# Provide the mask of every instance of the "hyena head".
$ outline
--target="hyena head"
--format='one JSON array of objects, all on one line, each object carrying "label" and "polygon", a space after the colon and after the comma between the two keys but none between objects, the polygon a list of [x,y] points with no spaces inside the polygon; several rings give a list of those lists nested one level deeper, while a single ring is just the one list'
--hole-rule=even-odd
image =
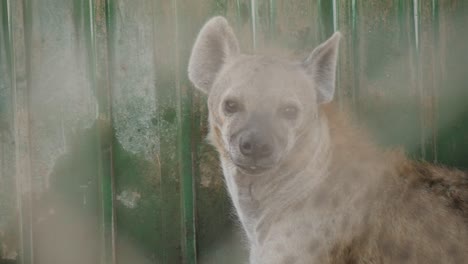
[{"label": "hyena head", "polygon": [[259,174],[278,167],[299,143],[302,135],[313,133],[313,122],[318,122],[319,105],[330,102],[334,94],[335,72],[340,34],[336,33],[328,40],[319,46],[303,61],[289,61],[273,57],[240,54],[238,42],[231,28],[223,17],[215,17],[208,21],[200,31],[193,48],[188,67],[189,78],[198,89],[208,94],[208,101],[210,128],[210,139],[222,156],[246,174]]}]

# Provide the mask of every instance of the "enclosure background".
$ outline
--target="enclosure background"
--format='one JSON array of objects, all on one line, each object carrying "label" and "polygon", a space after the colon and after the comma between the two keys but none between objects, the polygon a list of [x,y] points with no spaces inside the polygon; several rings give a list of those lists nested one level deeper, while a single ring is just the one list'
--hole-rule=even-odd
[{"label": "enclosure background", "polygon": [[337,99],[342,108],[354,110],[356,118],[371,130],[379,144],[389,147],[403,146],[412,157],[466,169],[468,165],[468,99],[467,48],[468,2],[461,0],[332,0],[328,1],[312,0],[223,0],[0,0],[0,263],[136,263],[239,263],[245,253],[229,200],[226,195],[216,154],[204,140],[207,132],[205,96],[194,90],[187,78],[187,60],[195,37],[203,23],[213,15],[225,15],[235,29],[244,51],[249,53],[273,48],[290,51],[296,59],[304,56],[336,30],[343,32],[339,59]]}]

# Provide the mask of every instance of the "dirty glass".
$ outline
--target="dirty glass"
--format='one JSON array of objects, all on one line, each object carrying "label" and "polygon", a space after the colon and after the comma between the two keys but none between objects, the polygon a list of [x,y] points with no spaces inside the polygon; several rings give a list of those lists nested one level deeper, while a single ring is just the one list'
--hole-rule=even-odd
[{"label": "dirty glass", "polygon": [[334,0],[329,1],[225,0],[93,0],[85,1],[63,0],[1,0],[0,8],[0,263],[142,263],[238,263],[246,258],[244,240],[225,190],[216,152],[204,139],[207,133],[206,97],[194,89],[188,80],[186,70],[191,47],[198,31],[207,19],[215,15],[225,15],[233,26],[245,52],[286,52],[294,58],[302,58],[335,30],[340,30],[344,36],[340,50],[337,100],[344,111],[353,111],[361,124],[369,128],[379,144],[388,147],[402,146],[411,157],[468,169],[468,108],[465,102],[468,95],[467,52],[468,3],[464,1],[384,0],[380,1]]}]

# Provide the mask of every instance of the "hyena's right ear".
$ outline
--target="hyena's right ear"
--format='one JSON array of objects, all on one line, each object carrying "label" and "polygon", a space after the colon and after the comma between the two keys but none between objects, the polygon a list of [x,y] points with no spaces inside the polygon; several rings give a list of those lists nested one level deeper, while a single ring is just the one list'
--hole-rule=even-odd
[{"label": "hyena's right ear", "polygon": [[199,89],[206,93],[209,93],[215,79],[224,64],[230,59],[240,54],[238,42],[234,34],[232,29],[225,18],[219,16],[211,19],[205,24],[198,35],[192,50],[188,66],[188,76],[192,83]]}]

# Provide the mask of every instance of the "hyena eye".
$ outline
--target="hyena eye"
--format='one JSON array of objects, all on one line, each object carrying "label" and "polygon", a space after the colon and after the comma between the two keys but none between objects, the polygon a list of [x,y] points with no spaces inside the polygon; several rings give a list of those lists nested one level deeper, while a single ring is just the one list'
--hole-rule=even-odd
[{"label": "hyena eye", "polygon": [[228,114],[232,114],[238,112],[242,110],[242,106],[237,101],[233,100],[226,100],[224,103],[224,111]]},{"label": "hyena eye", "polygon": [[279,114],[284,118],[289,120],[293,120],[297,118],[299,110],[297,106],[293,105],[286,105],[282,107],[281,107],[279,111]]}]

